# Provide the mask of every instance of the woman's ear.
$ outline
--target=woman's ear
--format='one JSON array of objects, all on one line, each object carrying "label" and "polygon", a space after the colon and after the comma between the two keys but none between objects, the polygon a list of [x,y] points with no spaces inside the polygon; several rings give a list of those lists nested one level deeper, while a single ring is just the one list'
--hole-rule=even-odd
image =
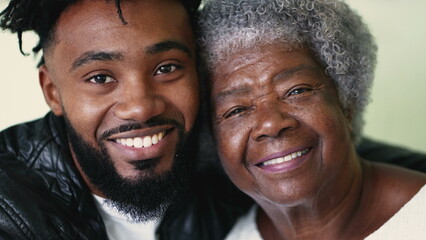
[{"label": "woman's ear", "polygon": [[57,87],[53,81],[52,77],[47,68],[46,65],[42,65],[39,69],[39,83],[42,89],[46,103],[48,104],[52,112],[57,116],[62,116],[63,114],[61,103],[60,95]]},{"label": "woman's ear", "polygon": [[353,135],[353,126],[352,128],[353,122],[353,110],[348,108],[344,108],[343,111],[345,119],[346,119],[349,132]]},{"label": "woman's ear", "polygon": [[348,121],[348,122],[352,122],[353,118],[353,113],[352,109],[344,109],[344,113],[345,117]]}]

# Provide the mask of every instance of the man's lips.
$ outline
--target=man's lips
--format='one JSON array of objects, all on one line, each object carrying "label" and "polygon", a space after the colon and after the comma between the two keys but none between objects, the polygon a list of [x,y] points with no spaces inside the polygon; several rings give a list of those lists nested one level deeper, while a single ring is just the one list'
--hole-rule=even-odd
[{"label": "man's lips", "polygon": [[154,127],[147,129],[139,129],[113,135],[108,138],[108,140],[127,147],[139,149],[142,148],[148,148],[161,142],[167,134],[171,132],[174,128],[174,126],[157,126],[159,127]]},{"label": "man's lips", "polygon": [[176,146],[177,136],[177,132],[175,127],[171,125],[166,126],[158,126],[145,129],[132,130],[124,133],[115,134],[108,138],[107,147],[109,152],[113,157],[121,159],[126,162],[130,162],[151,159],[169,155],[172,149]]},{"label": "man's lips", "polygon": [[174,125],[163,125],[148,128],[133,130],[126,132],[115,134],[108,138],[109,145],[110,153],[114,156],[122,158],[128,161],[136,161],[160,157],[169,152],[169,148],[176,145],[176,138],[174,133],[176,129]]},{"label": "man's lips", "polygon": [[129,147],[142,148],[146,148],[156,144],[162,140],[166,132],[164,131],[163,131],[156,134],[154,134],[150,136],[145,136],[130,138],[117,138],[116,137],[115,142]]}]

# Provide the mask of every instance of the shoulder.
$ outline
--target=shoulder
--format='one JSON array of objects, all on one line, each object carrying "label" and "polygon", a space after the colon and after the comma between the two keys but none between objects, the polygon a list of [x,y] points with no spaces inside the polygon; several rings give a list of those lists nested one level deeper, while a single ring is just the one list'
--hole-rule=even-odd
[{"label": "shoulder", "polygon": [[380,163],[371,163],[371,177],[376,197],[383,201],[386,201],[385,206],[393,207],[397,210],[407,202],[426,184],[426,174],[411,170],[396,166]]},{"label": "shoulder", "polygon": [[368,228],[367,232],[371,233],[378,229],[393,217],[396,213],[400,211],[404,205],[408,203],[422,188],[426,183],[426,174],[396,166],[380,163],[364,162],[365,167],[364,168],[365,178],[362,203],[364,207],[362,212],[364,217],[368,219]]},{"label": "shoulder", "polygon": [[[377,186],[377,190],[386,195],[399,193],[399,195],[403,202],[407,202],[413,196],[426,184],[426,174],[412,170],[392,165],[380,163],[372,163],[371,166],[373,176],[373,180]],[[380,191],[381,188],[384,191]]]},{"label": "shoulder", "polygon": [[418,239],[420,236],[424,236],[426,233],[426,205],[424,204],[426,200],[426,186],[423,186],[416,195],[407,202],[401,209],[376,231],[367,237],[366,239],[371,240],[378,239]]},{"label": "shoulder", "polygon": [[90,239],[105,239],[102,224],[88,190],[81,180],[70,158],[69,152],[60,141],[59,132],[60,128],[56,127],[54,116],[48,114],[45,118],[14,126],[0,132],[0,235],[9,239],[88,239],[83,236],[94,236]]}]

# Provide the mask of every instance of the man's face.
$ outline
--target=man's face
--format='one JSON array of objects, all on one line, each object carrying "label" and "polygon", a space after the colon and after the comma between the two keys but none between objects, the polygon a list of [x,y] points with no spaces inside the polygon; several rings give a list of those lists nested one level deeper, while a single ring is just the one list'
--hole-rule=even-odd
[{"label": "man's face", "polygon": [[[129,23],[124,25],[119,18],[114,3],[100,0],[98,1],[81,1],[69,7],[60,17],[56,25],[53,45],[45,52],[46,66],[40,69],[40,80],[46,100],[55,114],[65,116],[67,120],[71,147],[74,159],[84,178],[94,192],[109,198],[115,198],[108,193],[108,183],[102,189],[89,172],[95,172],[102,177],[101,167],[95,171],[88,169],[96,160],[84,155],[92,150],[104,161],[108,161],[119,178],[131,185],[158,178],[164,178],[174,167],[177,147],[193,126],[198,108],[198,82],[196,69],[193,36],[186,11],[178,1],[122,1],[123,18]],[[112,180],[106,177],[102,181],[106,182]]]}]

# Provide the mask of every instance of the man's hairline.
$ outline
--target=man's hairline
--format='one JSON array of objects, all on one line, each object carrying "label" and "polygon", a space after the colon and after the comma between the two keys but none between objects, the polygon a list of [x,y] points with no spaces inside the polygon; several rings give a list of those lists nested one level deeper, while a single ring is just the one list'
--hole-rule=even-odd
[{"label": "man's hairline", "polygon": [[[45,60],[50,58],[49,55],[53,54],[53,48],[55,48],[58,43],[57,35],[58,29],[58,24],[62,15],[67,11],[68,11],[71,6],[75,5],[79,1],[77,1],[72,4],[68,5],[60,14],[58,18],[56,20],[49,32],[48,32],[44,42],[41,47],[42,53],[41,57],[42,59],[42,63],[37,67],[40,67],[44,65],[50,70],[49,66],[50,64]],[[182,5],[185,11],[189,21],[191,28],[193,28],[191,21],[190,13],[183,2],[185,0],[175,0],[177,1]],[[191,46],[190,45],[190,49],[193,47],[195,49],[191,49],[195,51],[196,51],[196,44],[194,41],[195,46]],[[124,25],[128,24],[123,22],[122,21],[123,25]],[[196,52],[192,53],[196,55]]]}]

